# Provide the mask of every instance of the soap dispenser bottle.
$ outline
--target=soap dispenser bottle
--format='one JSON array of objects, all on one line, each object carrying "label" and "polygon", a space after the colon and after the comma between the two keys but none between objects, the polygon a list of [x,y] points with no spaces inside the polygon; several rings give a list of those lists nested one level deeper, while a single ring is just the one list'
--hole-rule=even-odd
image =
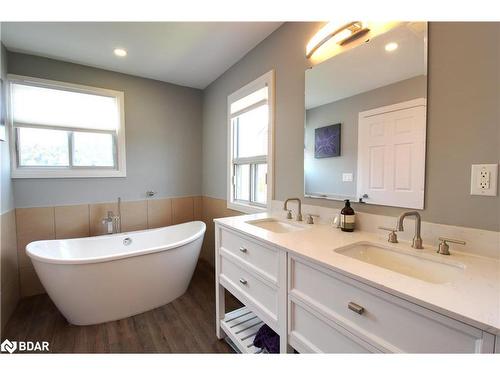
[{"label": "soap dispenser bottle", "polygon": [[345,200],[345,205],[340,214],[340,227],[342,231],[349,232],[353,232],[355,228],[355,213],[353,209],[350,205],[349,199]]}]

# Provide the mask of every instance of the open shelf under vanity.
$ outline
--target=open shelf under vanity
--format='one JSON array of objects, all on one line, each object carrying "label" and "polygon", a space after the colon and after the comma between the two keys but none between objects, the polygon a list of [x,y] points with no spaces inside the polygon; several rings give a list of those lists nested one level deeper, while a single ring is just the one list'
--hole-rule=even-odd
[{"label": "open shelf under vanity", "polygon": [[235,350],[236,350],[242,353],[254,354],[258,354],[262,352],[262,349],[254,346],[253,343],[255,336],[262,325],[264,324],[261,319],[246,307],[243,307],[225,314],[225,318],[221,323],[221,328],[223,329]]}]

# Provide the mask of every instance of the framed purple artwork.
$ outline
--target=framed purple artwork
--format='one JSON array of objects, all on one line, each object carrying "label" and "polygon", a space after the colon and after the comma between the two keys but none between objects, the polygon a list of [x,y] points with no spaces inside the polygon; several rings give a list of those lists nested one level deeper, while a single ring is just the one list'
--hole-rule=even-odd
[{"label": "framed purple artwork", "polygon": [[340,156],[341,142],[341,123],[335,124],[315,129],[315,158],[324,158]]}]

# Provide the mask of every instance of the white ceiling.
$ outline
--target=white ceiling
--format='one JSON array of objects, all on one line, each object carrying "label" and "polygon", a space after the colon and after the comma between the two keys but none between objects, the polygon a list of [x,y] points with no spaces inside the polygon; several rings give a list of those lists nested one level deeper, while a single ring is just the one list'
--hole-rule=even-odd
[{"label": "white ceiling", "polygon": [[[306,71],[306,109],[312,108],[397,82],[406,79],[420,75],[427,74],[427,58],[426,54],[427,28],[425,24],[419,23],[406,23],[400,26],[374,38],[369,42],[348,50]],[[395,42],[399,45],[398,49],[390,53],[386,52],[384,46],[390,42]]]},{"label": "white ceiling", "polygon": [[[2,22],[1,27],[2,42],[10,50],[48,57],[110,70],[202,89],[211,83],[259,43],[280,26],[280,22],[108,22],[101,23],[93,22],[54,23],[40,22]],[[113,53],[113,49],[119,47],[124,48],[129,52],[126,58],[118,58]]]}]

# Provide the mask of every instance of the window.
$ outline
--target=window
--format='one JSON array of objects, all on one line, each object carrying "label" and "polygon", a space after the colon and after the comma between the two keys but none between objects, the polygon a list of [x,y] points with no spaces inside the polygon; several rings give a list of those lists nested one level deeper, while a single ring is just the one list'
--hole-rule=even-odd
[{"label": "window", "polygon": [[272,70],[228,97],[228,137],[229,141],[228,152],[229,169],[228,174],[228,207],[237,210],[247,213],[265,211],[272,198],[272,159],[273,153],[272,146],[274,102],[274,73]]},{"label": "window", "polygon": [[10,113],[12,137],[12,178],[100,177],[125,177],[125,136],[123,106],[123,92],[26,77],[10,75],[9,80]]}]

